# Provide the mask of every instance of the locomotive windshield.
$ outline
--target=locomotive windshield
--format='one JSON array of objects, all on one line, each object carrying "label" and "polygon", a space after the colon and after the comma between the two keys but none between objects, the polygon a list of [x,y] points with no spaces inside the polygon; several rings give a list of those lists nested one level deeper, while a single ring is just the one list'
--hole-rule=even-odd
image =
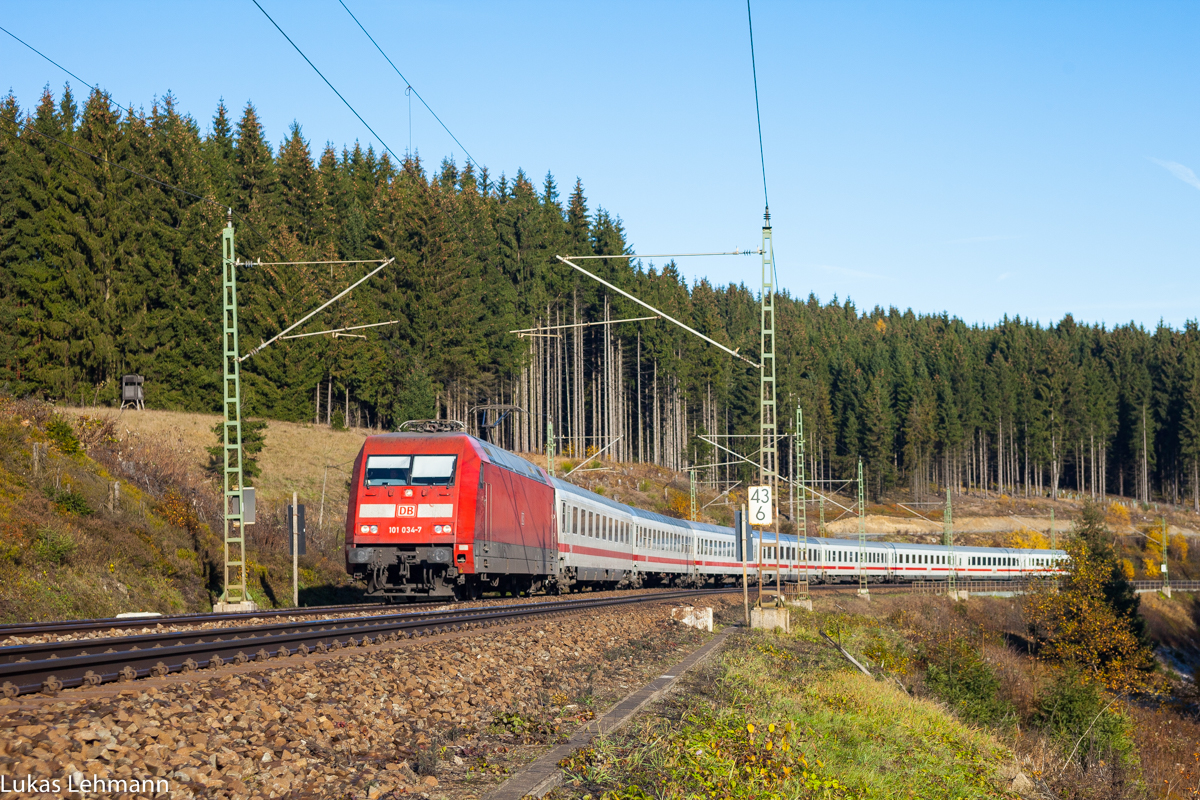
[{"label": "locomotive windshield", "polygon": [[457,455],[367,455],[364,486],[450,486],[453,482],[456,469]]}]

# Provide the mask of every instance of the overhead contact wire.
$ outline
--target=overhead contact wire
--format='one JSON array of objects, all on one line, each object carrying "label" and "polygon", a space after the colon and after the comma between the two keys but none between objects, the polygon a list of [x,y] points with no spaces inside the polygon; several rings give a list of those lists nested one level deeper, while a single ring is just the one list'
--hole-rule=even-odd
[{"label": "overhead contact wire", "polygon": [[[457,145],[461,148],[469,161],[479,168],[479,164],[466,149],[429,105],[400,71],[358,19],[342,0],[338,1],[401,79],[405,81],[406,86],[420,101]],[[410,117],[410,149],[411,147],[411,115]]]},{"label": "overhead contact wire", "polygon": [[252,0],[262,13],[293,47],[326,84],[342,101],[347,107],[372,134],[387,151],[399,164],[403,162],[346,99],[333,85],[273,19],[266,11],[257,0]]},{"label": "overhead contact wire", "polygon": [[[170,189],[181,192],[202,201],[217,205],[233,213],[257,235],[264,238],[243,216],[232,211],[230,205],[211,198],[201,196],[184,189],[144,175],[121,165],[109,162],[101,157],[87,152],[39,131],[26,125],[25,129],[41,136],[52,139],[58,143],[84,154],[91,158],[99,160]],[[0,30],[27,48],[93,91],[102,91],[4,27],[0,26]],[[115,104],[133,116],[138,116],[132,107]],[[108,99],[113,100],[110,92],[102,92]]]},{"label": "overhead contact wire", "polygon": [[762,167],[762,175],[764,191],[764,207],[769,210],[769,202],[767,192],[767,184],[765,168],[765,156],[763,146],[761,119],[757,82],[752,23],[750,0],[747,0],[747,8],[752,65],[752,71],[754,86],[758,135],[760,147],[760,160]]}]

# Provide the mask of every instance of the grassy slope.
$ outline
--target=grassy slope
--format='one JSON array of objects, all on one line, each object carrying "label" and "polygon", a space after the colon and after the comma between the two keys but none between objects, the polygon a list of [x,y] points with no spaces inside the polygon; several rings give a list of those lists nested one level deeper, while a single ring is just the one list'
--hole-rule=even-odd
[{"label": "grassy slope", "polygon": [[[332,513],[340,526],[346,507],[348,473],[369,431],[358,429],[334,431],[327,427],[269,420],[263,450],[257,459],[262,475],[254,482],[261,503],[290,503],[293,490],[315,512],[322,494],[322,484],[325,479],[325,509],[327,517]],[[108,408],[86,409],[64,409],[68,413],[113,420],[118,436],[150,439],[169,444],[188,459],[197,478],[201,478],[209,457],[206,449],[218,443],[211,429],[221,421],[220,415],[151,410],[116,412]]]},{"label": "grassy slope", "polygon": [[[120,504],[110,511],[106,506],[113,476],[84,454],[65,455],[46,435],[36,415],[0,401],[0,621],[86,617],[145,610],[175,613],[206,607],[212,567],[204,557],[216,543],[206,529],[167,523],[157,498],[127,482],[122,483]],[[80,497],[92,513],[68,512],[51,500],[57,489]],[[33,470],[32,445],[51,446],[36,475]]]},{"label": "grassy slope", "polygon": [[[684,680],[682,688],[622,732],[574,755],[565,763],[571,782],[554,795],[558,800],[710,797],[757,798],[952,798],[1013,796],[1013,778],[1024,772],[1023,796],[1105,800],[1116,798],[1194,798],[1200,795],[1200,726],[1194,718],[1194,686],[1177,682],[1169,695],[1119,700],[1116,708],[1133,749],[1128,760],[1109,750],[1094,750],[1088,736],[1091,711],[1060,733],[1039,726],[1037,711],[1060,670],[1025,653],[1019,600],[981,597],[953,605],[943,598],[878,594],[868,604],[852,595],[817,599],[815,613],[793,610],[791,634],[752,632],[731,637],[722,655]],[[961,721],[953,703],[940,702],[925,670],[931,649],[950,635],[970,645],[995,680],[999,713],[987,723]],[[1194,636],[1196,603],[1189,598],[1148,600],[1151,631]],[[880,676],[873,680],[857,672],[818,634],[824,629]]]},{"label": "grassy slope", "polygon": [[[683,690],[625,732],[571,758],[567,774],[577,782],[559,791],[559,797],[579,798],[588,794],[614,798],[660,797],[667,799],[707,796],[744,798],[977,798],[1010,796],[1001,770],[1013,757],[992,735],[961,723],[933,702],[907,694],[894,683],[873,680],[852,669],[818,634],[819,615],[795,614],[791,635],[756,632],[732,637],[721,655],[701,671],[687,679]],[[875,625],[869,636],[890,640],[896,635]]]},{"label": "grassy slope", "polygon": [[[157,412],[117,414],[103,410],[89,421],[77,410],[62,415],[84,441],[84,451],[70,454],[46,432],[57,410],[45,404],[0,398],[0,621],[96,617],[131,611],[185,612],[207,610],[222,588],[219,492],[202,471],[215,417]],[[305,429],[275,422],[267,434],[274,443],[263,456],[266,476],[261,525],[252,529],[248,554],[250,595],[264,606],[290,605],[291,559],[279,544],[281,527],[273,506],[289,500],[292,486],[307,487],[315,524],[322,471],[306,469],[290,477],[286,464],[305,463],[310,452],[318,463],[343,463],[356,455],[363,435]],[[337,540],[345,510],[346,480],[330,469],[325,541],[316,541],[300,565],[301,604],[353,600],[362,594],[346,586]],[[34,473],[32,454],[34,445],[49,449]],[[110,510],[110,486],[119,483],[120,501]],[[69,491],[75,504],[60,502]],[[109,417],[121,426],[106,428]]]}]

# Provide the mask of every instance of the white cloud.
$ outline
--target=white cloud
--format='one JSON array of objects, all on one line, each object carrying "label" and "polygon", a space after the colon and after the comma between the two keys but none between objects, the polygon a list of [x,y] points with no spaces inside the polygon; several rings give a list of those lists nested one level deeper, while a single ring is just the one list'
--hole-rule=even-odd
[{"label": "white cloud", "polygon": [[997,281],[998,282],[1004,281],[1013,275],[1015,273],[1009,272],[1004,272],[998,276]]},{"label": "white cloud", "polygon": [[865,278],[881,280],[886,280],[885,276],[873,273],[842,267],[824,264],[817,264],[816,268],[829,272],[857,278]]},{"label": "white cloud", "polygon": [[1165,161],[1154,158],[1148,159],[1166,169],[1177,178],[1195,188],[1200,189],[1200,180],[1192,169],[1176,162]]}]

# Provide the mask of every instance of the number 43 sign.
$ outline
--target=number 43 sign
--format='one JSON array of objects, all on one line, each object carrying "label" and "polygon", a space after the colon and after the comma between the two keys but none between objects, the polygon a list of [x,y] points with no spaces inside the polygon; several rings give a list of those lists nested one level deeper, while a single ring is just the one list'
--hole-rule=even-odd
[{"label": "number 43 sign", "polygon": [[771,525],[773,521],[773,505],[772,490],[769,485],[749,487],[749,510],[750,524],[761,526]]}]

